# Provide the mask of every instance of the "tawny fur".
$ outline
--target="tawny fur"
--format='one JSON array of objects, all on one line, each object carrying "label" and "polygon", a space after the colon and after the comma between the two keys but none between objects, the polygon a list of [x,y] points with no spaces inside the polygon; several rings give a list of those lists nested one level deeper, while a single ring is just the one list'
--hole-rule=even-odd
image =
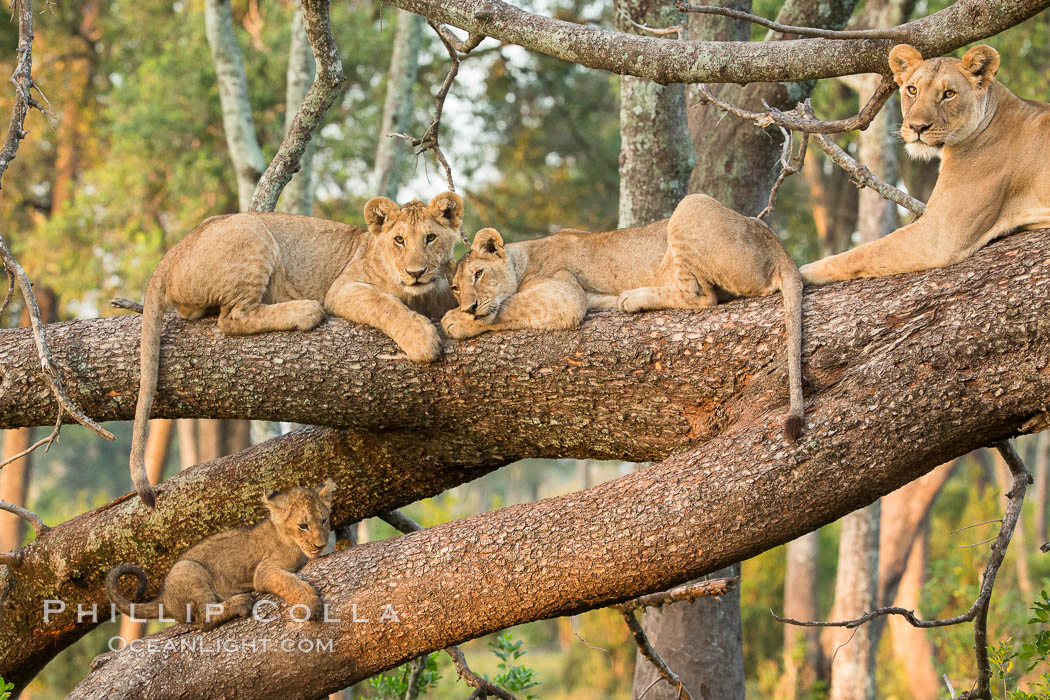
[{"label": "tawny fur", "polygon": [[428,205],[415,200],[401,207],[385,197],[372,198],[363,208],[368,230],[318,218],[274,213],[256,213],[211,217],[189,233],[165,255],[150,280],[145,299],[142,321],[140,387],[134,425],[130,467],[136,491],[150,508],[156,503],[144,466],[146,433],[156,389],[160,339],[165,311],[173,307],[188,320],[218,312],[218,326],[226,334],[251,334],[269,331],[310,330],[330,314],[375,327],[390,336],[413,362],[433,362],[440,356],[441,338],[430,318],[438,318],[456,304],[448,286],[455,264],[452,253],[462,220],[464,202],[452,192],[436,196]]},{"label": "tawny fur", "polygon": [[130,574],[138,578],[137,599],[145,592],[147,581],[143,570],[131,564],[121,564],[110,571],[106,580],[106,593],[119,611],[139,619],[154,619],[161,616],[211,629],[231,619],[249,615],[255,602],[254,592],[273,593],[293,605],[304,605],[309,609],[311,621],[321,619],[322,603],[314,587],[294,575],[308,560],[317,556],[328,542],[334,481],[328,480],[318,489],[293,488],[285,492],[264,495],[263,501],[269,511],[269,517],[256,525],[215,534],[202,540],[180,556],[165,578],[161,592],[154,600],[134,603],[120,592],[118,582],[123,575]]},{"label": "tawny fur", "polygon": [[941,157],[941,170],[924,215],[883,238],[804,266],[800,270],[807,283],[820,284],[852,278],[882,276],[947,266],[968,258],[987,243],[1012,231],[1050,226],[1050,104],[1020,98],[994,79],[999,65],[999,54],[989,46],[974,46],[961,60],[943,57],[926,60],[910,45],[896,45],[888,59],[900,89],[903,123],[901,133],[910,156],[920,158]]},{"label": "tawny fur", "polygon": [[785,436],[794,441],[802,431],[803,411],[801,372],[801,276],[774,232],[757,219],[742,216],[706,195],[690,195],[681,201],[670,218],[641,227],[598,233],[567,229],[540,239],[504,245],[501,235],[492,228],[477,232],[471,249],[458,264],[452,287],[460,305],[443,316],[442,324],[449,338],[468,338],[490,331],[526,328],[545,329],[573,329],[580,325],[588,309],[618,308],[629,313],[661,309],[698,309],[713,306],[722,298],[764,296],[781,290],[784,298],[786,324],[790,409],[785,425]]}]

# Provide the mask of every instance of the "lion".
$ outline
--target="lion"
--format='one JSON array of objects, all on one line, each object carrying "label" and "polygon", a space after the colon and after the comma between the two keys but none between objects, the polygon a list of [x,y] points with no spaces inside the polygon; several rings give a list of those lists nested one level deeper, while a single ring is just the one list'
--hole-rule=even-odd
[{"label": "lion", "polygon": [[459,262],[451,286],[459,305],[446,313],[441,322],[448,338],[465,339],[490,331],[530,328],[535,329],[566,330],[578,328],[588,310],[618,308],[628,313],[664,309],[700,309],[716,305],[720,299],[769,295],[780,290],[785,306],[790,407],[783,432],[790,441],[798,439],[804,422],[801,370],[802,278],[775,233],[760,220],[740,215],[707,195],[695,194],[683,198],[670,218],[635,228],[595,233],[566,228],[544,238],[505,245],[501,234],[491,227],[477,231],[471,248]]},{"label": "lion", "polygon": [[990,241],[1017,230],[1041,228],[1050,222],[1050,104],[1020,98],[994,79],[1001,60],[997,52],[989,46],[978,46],[967,51],[961,60],[947,57],[924,60],[917,49],[903,43],[890,51],[889,62],[900,90],[903,119],[901,133],[911,158],[941,157],[940,172],[925,212],[919,219],[880,239],[803,266],[800,271],[808,285],[855,278],[882,276],[948,266],[966,259]]},{"label": "lion", "polygon": [[277,213],[248,213],[211,217],[195,228],[165,254],[149,281],[143,309],[140,357],[140,386],[134,423],[130,470],[137,493],[151,509],[156,498],[145,473],[144,454],[148,423],[156,390],[160,340],[165,310],[173,307],[189,321],[217,311],[220,331],[232,335],[313,329],[329,314],[376,327],[392,338],[412,362],[434,362],[441,354],[441,338],[430,318],[438,318],[456,304],[449,285],[455,266],[453,251],[463,217],[463,201],[457,194],[448,191],[433,198],[429,204],[415,200],[400,207],[385,197],[372,198],[363,208],[368,230],[319,218]]}]

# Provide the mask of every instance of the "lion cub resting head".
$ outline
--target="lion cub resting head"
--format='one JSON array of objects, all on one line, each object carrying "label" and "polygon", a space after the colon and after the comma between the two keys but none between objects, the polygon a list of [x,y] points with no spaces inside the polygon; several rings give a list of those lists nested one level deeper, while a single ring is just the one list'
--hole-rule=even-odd
[{"label": "lion cub resting head", "polygon": [[294,575],[308,560],[318,556],[328,542],[334,482],[329,478],[321,487],[313,489],[298,488],[264,494],[263,503],[269,511],[269,517],[256,525],[215,534],[202,540],[182,554],[166,576],[160,594],[151,601],[132,602],[119,591],[118,582],[123,575],[131,574],[139,578],[135,599],[141,598],[147,588],[147,579],[143,570],[133,564],[122,564],[109,571],[105,584],[108,597],[120,612],[141,619],[165,617],[211,629],[231,619],[250,615],[254,602],[253,592],[273,593],[293,605],[305,606],[312,620],[320,619],[322,611],[320,598],[312,586]]},{"label": "lion cub resting head", "polygon": [[925,159],[940,157],[942,162],[938,178],[924,214],[920,218],[882,238],[803,266],[800,272],[809,285],[855,278],[883,276],[948,266],[966,259],[992,240],[1016,230],[1050,226],[1050,114],[1050,104],[1020,98],[995,79],[1001,58],[989,45],[970,48],[961,59],[942,57],[925,60],[913,46],[899,44],[889,53],[889,64],[900,90],[902,117],[901,135],[910,156]]},{"label": "lion cub resting head", "polygon": [[143,502],[152,508],[156,501],[144,467],[145,437],[155,393],[164,313],[171,307],[190,320],[218,312],[218,328],[225,334],[252,334],[270,331],[304,331],[316,327],[328,314],[376,327],[392,338],[411,361],[432,363],[441,355],[441,337],[431,320],[456,305],[448,284],[454,265],[453,251],[463,216],[463,201],[456,193],[446,192],[425,203],[415,200],[401,206],[384,197],[373,198],[363,207],[368,230],[318,218],[275,213],[251,213],[212,217],[187,234],[165,255],[148,283],[142,318],[140,386],[134,426],[130,467],[134,485]]},{"label": "lion cub resting head", "polygon": [[669,219],[630,229],[596,233],[567,229],[540,239],[505,245],[502,236],[492,228],[477,232],[471,249],[458,263],[452,287],[460,306],[445,314],[441,324],[450,338],[468,338],[490,331],[526,328],[559,330],[579,327],[588,309],[617,308],[629,312],[664,309],[700,309],[716,305],[720,298],[760,296],[782,291],[785,307],[790,407],[784,433],[792,441],[800,435],[803,419],[801,372],[801,276],[774,232],[760,221],[739,214],[706,195],[694,194],[682,199]]}]

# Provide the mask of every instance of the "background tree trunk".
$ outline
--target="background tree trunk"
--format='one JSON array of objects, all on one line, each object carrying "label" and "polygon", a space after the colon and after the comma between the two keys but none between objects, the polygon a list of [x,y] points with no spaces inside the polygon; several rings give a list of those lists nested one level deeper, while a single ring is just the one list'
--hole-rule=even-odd
[{"label": "background tree trunk", "polygon": [[[934,650],[927,630],[915,628],[902,619],[891,615],[888,621],[894,659],[905,669],[912,700],[935,700],[943,696],[945,689],[933,665]],[[890,604],[915,611],[916,615],[923,616],[919,605],[922,588],[926,578],[926,559],[929,524],[925,521],[918,536],[913,540],[906,567],[900,581],[895,600]]]},{"label": "background tree trunk", "polygon": [[1033,461],[1035,476],[1034,498],[1036,515],[1035,520],[1035,529],[1037,541],[1041,544],[1048,541],[1047,515],[1048,503],[1048,491],[1050,491],[1050,431],[1043,431],[1037,439],[1035,447],[1036,453]]},{"label": "background tree trunk", "polygon": [[405,140],[388,137],[392,133],[408,133],[412,115],[412,93],[418,71],[418,56],[422,39],[423,16],[398,9],[397,16],[397,27],[387,79],[387,87],[373,173],[373,194],[397,200],[406,159],[412,151]]},{"label": "background tree trunk", "polygon": [[[819,618],[817,599],[819,533],[814,531],[788,543],[786,550],[786,560],[784,591],[784,616],[796,619],[811,620]],[[776,696],[778,700],[790,700],[805,695],[822,674],[823,662],[819,628],[802,628],[784,624],[783,676],[777,688]]]},{"label": "background tree trunk", "polygon": [[[297,110],[313,81],[316,67],[312,51],[305,31],[302,8],[300,6],[294,14],[291,30],[288,65],[286,74],[285,133],[289,130]],[[300,169],[284,188],[279,201],[279,209],[288,213],[312,215],[314,194],[313,157],[316,150],[317,139],[311,139],[300,160]]]}]

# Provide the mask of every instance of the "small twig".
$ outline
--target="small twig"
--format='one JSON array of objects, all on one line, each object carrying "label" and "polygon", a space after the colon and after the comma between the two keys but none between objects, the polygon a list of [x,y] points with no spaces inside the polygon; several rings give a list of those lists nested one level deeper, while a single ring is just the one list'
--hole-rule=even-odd
[{"label": "small twig", "polygon": [[6,511],[15,515],[29,522],[38,536],[48,532],[50,529],[36,514],[20,506],[15,505],[0,499],[0,510]]},{"label": "small twig", "polygon": [[975,543],[964,545],[958,545],[957,548],[970,548],[982,545],[992,541],[997,538],[994,536],[982,541]]},{"label": "small twig", "polygon": [[604,652],[607,655],[611,656],[611,652],[604,648],[595,646],[591,644],[585,639],[582,637],[576,628],[574,622],[574,616],[570,615],[568,617],[570,628],[576,638],[580,641],[587,647],[592,650]]},{"label": "small twig", "polygon": [[41,365],[41,372],[51,388],[59,407],[59,423],[63,410],[79,423],[89,428],[105,439],[114,441],[114,435],[86,416],[72,401],[68,396],[60,375],[56,369],[47,344],[37,302],[28,276],[9,250],[2,236],[0,236],[0,260],[9,276],[16,278],[28,312]]},{"label": "small twig", "polygon": [[141,314],[143,311],[143,305],[138,302],[122,298],[115,298],[110,300],[110,305],[114,308],[126,310]]},{"label": "small twig", "polygon": [[[459,675],[469,686],[476,689],[472,697],[477,696],[493,695],[504,700],[518,700],[514,695],[500,687],[478,676],[471,671],[461,650],[454,645],[443,650],[451,657]],[[424,530],[423,526],[413,520],[399,511],[395,510],[379,514],[378,517],[400,531],[407,534]]]},{"label": "small twig", "polygon": [[781,622],[804,627],[836,627],[855,628],[875,618],[887,615],[898,615],[906,619],[913,627],[922,628],[941,627],[974,621],[974,645],[978,671],[974,688],[960,696],[960,700],[989,697],[990,667],[987,650],[987,615],[996,578],[1020,515],[1027,486],[1033,482],[1031,474],[1009,441],[1002,441],[995,445],[1013,475],[1013,483],[1010,492],[1006,495],[1009,501],[997,536],[984,571],[981,585],[977,599],[966,613],[951,618],[930,620],[922,620],[915,616],[914,611],[898,607],[886,607],[871,611],[854,620],[836,621],[802,621],[781,617],[770,611],[774,618]]},{"label": "small twig", "polygon": [[731,591],[739,581],[738,577],[706,580],[689,583],[661,592],[642,596],[617,604],[609,606],[620,612],[632,612],[639,609],[650,607],[659,607],[681,601],[691,601],[701,597],[718,597]]},{"label": "small twig", "polygon": [[444,25],[431,25],[439,35],[459,52],[465,55],[471,53],[487,36],[479,33],[470,33],[464,41],[459,39]]},{"label": "small twig", "polygon": [[717,15],[747,21],[759,25],[776,32],[816,38],[835,39],[890,39],[905,40],[909,38],[908,33],[899,27],[883,29],[839,30],[831,30],[799,26],[787,25],[742,11],[729,8],[714,6],[692,5],[680,0],[676,4],[677,9],[682,12]]},{"label": "small twig", "polygon": [[60,409],[55,424],[50,434],[43,439],[39,440],[20,452],[6,458],[0,464],[0,469],[26,456],[34,451],[41,446],[45,446],[45,452],[49,451],[52,444],[58,441],[60,432],[60,428],[62,424],[61,419],[62,414]]},{"label": "small twig", "polygon": [[804,165],[810,134],[803,132],[803,138],[797,155],[792,155],[793,145],[792,132],[782,127],[778,127],[785,137],[781,157],[781,170],[770,192],[767,206],[757,215],[757,219],[766,219],[772,215],[776,199],[781,185],[786,178],[799,172]]},{"label": "small twig", "polygon": [[946,673],[942,677],[949,691],[951,698],[956,698],[955,690],[950,681]]},{"label": "small twig", "polygon": [[662,678],[668,682],[678,693],[679,697],[688,700],[694,700],[694,697],[684,685],[680,677],[671,670],[649,641],[633,610],[621,610],[623,617],[635,640],[640,652],[657,670]]},{"label": "small twig", "polygon": [[454,646],[445,649],[453,661],[459,676],[468,685],[476,689],[474,694],[492,695],[505,700],[519,700],[512,693],[478,676],[470,669],[462,652],[458,647]]},{"label": "small twig", "polygon": [[[13,569],[18,567],[21,565],[23,558],[22,550],[17,550],[12,552],[0,552],[0,565],[6,565]],[[0,595],[0,599],[1,601],[4,595]]]},{"label": "small twig", "polygon": [[949,532],[949,534],[954,534],[973,528],[992,523],[1001,523],[1003,519],[994,519],[988,520],[958,528]]},{"label": "small twig", "polygon": [[685,28],[681,25],[675,25],[663,28],[655,28],[638,22],[633,19],[618,6],[617,11],[620,16],[629,23],[636,28],[643,31],[656,36],[662,36],[675,35],[677,39],[681,39]]},{"label": "small twig", "polygon": [[895,91],[897,87],[891,76],[884,76],[878,87],[869,100],[857,115],[844,119],[829,121],[817,120],[814,115],[806,119],[798,115],[795,110],[784,112],[767,106],[767,112],[753,112],[740,108],[716,98],[708,89],[704,83],[697,84],[695,88],[702,101],[710,103],[740,118],[754,121],[758,127],[764,128],[774,124],[792,130],[816,134],[844,133],[850,131],[866,129],[878,114]]}]

